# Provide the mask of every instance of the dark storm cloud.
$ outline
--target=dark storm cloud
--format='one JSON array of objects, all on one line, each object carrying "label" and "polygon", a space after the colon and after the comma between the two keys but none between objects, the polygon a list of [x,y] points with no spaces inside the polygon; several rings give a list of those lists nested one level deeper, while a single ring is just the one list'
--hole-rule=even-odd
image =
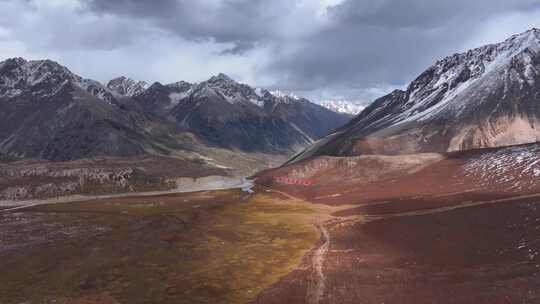
[{"label": "dark storm cloud", "polygon": [[321,86],[336,85],[351,87],[370,87],[382,83],[401,85],[409,81],[435,60],[461,50],[464,42],[471,38],[477,28],[491,18],[511,13],[532,11],[540,9],[540,1],[534,0],[515,1],[497,0],[464,0],[442,1],[420,0],[348,0],[327,10],[331,21],[331,25],[298,44],[297,51],[276,59],[271,69],[275,73],[281,73],[288,84],[297,89],[312,90]]},{"label": "dark storm cloud", "polygon": [[499,12],[507,12],[513,10],[523,10],[532,9],[538,7],[539,1],[533,0],[519,0],[515,1],[501,0],[458,0],[444,1],[422,0],[409,0],[405,1],[395,0],[348,0],[329,9],[330,13],[345,25],[353,25],[374,26],[386,28],[411,28],[424,29],[442,26],[455,19],[470,18],[474,18],[477,23],[483,18]]},{"label": "dark storm cloud", "polygon": [[213,39],[218,42],[228,42],[238,45],[231,51],[236,52],[243,49],[258,40],[271,38],[276,20],[287,11],[291,2],[280,0],[225,0],[220,3],[216,1],[164,0],[151,1],[141,0],[86,0],[87,7],[95,12],[103,14],[114,14],[122,16],[129,16],[151,20],[166,30],[176,33],[185,38],[198,39]]},{"label": "dark storm cloud", "polygon": [[235,41],[234,43],[234,47],[230,48],[227,49],[221,52],[221,54],[226,55],[241,55],[248,51],[252,49],[256,46],[255,42],[249,41]]},{"label": "dark storm cloud", "polygon": [[276,79],[276,85],[291,90],[313,90],[331,86],[347,87],[352,91],[383,84],[402,85],[437,58],[458,50],[465,40],[470,38],[473,29],[490,18],[514,12],[539,9],[540,1],[534,0],[509,1],[505,0],[460,0],[444,1],[422,0],[347,0],[328,8],[326,16],[327,21],[324,26],[314,25],[316,30],[293,40],[287,39],[275,29],[288,25],[293,30],[298,27],[309,27],[309,23],[287,19],[286,15],[297,2],[276,0],[232,0],[214,1],[160,0],[156,1],[130,0],[88,0],[88,8],[96,13],[129,16],[151,21],[163,29],[189,39],[212,39],[218,42],[227,42],[234,45],[220,54],[240,56],[257,45],[264,45],[272,48],[272,57],[265,66],[257,66],[258,72],[272,74]]},{"label": "dark storm cloud", "polygon": [[[313,97],[320,96],[369,101],[383,91],[404,85],[436,60],[456,52],[485,43],[499,41],[511,34],[527,30],[531,26],[540,26],[540,0],[257,0],[8,0],[0,0],[0,57],[26,55],[36,57],[49,57],[73,66],[85,76],[102,80],[114,73],[123,73],[148,80],[173,81],[181,80],[199,81],[213,73],[224,72],[253,85],[292,91]],[[85,61],[79,60],[83,53]]]}]

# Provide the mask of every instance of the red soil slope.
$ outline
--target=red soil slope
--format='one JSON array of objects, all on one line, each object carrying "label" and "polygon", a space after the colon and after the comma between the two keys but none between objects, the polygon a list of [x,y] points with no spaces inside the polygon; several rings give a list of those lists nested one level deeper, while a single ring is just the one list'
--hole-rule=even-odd
[{"label": "red soil slope", "polygon": [[[310,174],[318,182],[311,186],[287,185],[273,182],[273,174],[295,176],[302,168],[282,168],[274,172],[265,172],[257,179],[260,184],[315,203],[345,206],[344,210],[334,213],[334,219],[323,226],[328,233],[298,269],[261,294],[255,303],[472,303],[476,304],[521,303],[540,303],[540,145],[528,145],[516,147],[453,153],[417,171],[408,168],[402,172],[387,170],[373,180],[355,179],[346,173],[342,179],[337,175],[326,184],[321,177],[336,173],[328,168]],[[322,266],[318,271],[313,257],[320,254],[324,245]],[[319,298],[315,298],[309,293],[313,285],[321,287]]]}]

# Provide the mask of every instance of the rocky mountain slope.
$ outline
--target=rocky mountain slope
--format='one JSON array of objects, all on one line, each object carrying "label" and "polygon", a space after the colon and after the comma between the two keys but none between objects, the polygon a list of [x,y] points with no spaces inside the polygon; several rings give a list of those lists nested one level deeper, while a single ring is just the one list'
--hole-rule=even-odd
[{"label": "rocky mountain slope", "polygon": [[[394,155],[390,156],[368,155],[349,157],[317,157],[275,170],[259,177],[258,181],[266,186],[266,191],[311,202],[317,206],[340,209],[321,225],[326,232],[319,242],[314,255],[308,255],[303,265],[261,294],[255,303],[313,303],[304,295],[309,293],[315,267],[322,264],[319,273],[324,275],[320,295],[323,303],[491,303],[503,298],[512,303],[537,302],[540,297],[530,293],[536,280],[540,248],[538,235],[540,184],[540,143],[517,146],[479,149],[438,154]],[[295,182],[301,179],[311,181],[307,186]],[[494,281],[498,288],[492,288]]]},{"label": "rocky mountain slope", "polygon": [[347,122],[350,117],[344,114],[336,113],[302,98],[273,94],[268,91],[254,88],[237,82],[224,74],[219,74],[206,81],[195,84],[180,82],[165,85],[155,83],[143,93],[133,97],[143,110],[170,121],[174,121],[179,128],[193,133],[210,145],[226,148],[253,152],[257,151],[270,152],[288,151],[290,153],[303,147],[324,136],[337,127]]},{"label": "rocky mountain slope", "polygon": [[146,83],[122,77],[111,80],[106,86],[94,80],[82,78],[56,62],[48,60],[26,60],[19,57],[0,62],[0,154],[12,157],[57,160],[68,160],[102,156],[131,156],[145,154],[179,155],[183,157],[202,157],[228,155],[225,149],[249,153],[268,153],[286,155],[298,150],[346,122],[348,117],[333,112],[302,99],[278,98],[268,93],[260,94],[250,87],[236,82],[224,75],[219,75],[199,84],[180,82],[164,85],[156,83],[149,87]]},{"label": "rocky mountain slope", "polygon": [[534,29],[513,36],[501,43],[488,45],[459,54],[455,54],[436,62],[411,83],[405,91],[398,90],[378,99],[346,125],[297,156],[295,160],[303,159],[315,155],[345,156],[367,154],[397,154],[427,152],[441,152],[503,146],[535,142],[540,139],[539,125],[540,111],[539,103],[540,81],[540,30]]},{"label": "rocky mountain slope", "polygon": [[170,150],[185,148],[189,143],[178,139],[181,135],[172,133],[172,127],[161,122],[151,120],[144,115],[125,109],[112,92],[96,81],[81,78],[57,63],[49,60],[37,61],[27,61],[20,58],[6,60],[0,63],[0,153],[23,158],[38,158],[56,160],[66,160],[105,155],[122,156],[130,156],[149,152],[166,153]]}]

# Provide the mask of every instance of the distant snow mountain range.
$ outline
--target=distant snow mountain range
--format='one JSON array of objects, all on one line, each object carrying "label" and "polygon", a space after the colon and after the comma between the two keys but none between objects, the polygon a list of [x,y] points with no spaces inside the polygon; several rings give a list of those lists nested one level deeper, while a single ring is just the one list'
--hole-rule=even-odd
[{"label": "distant snow mountain range", "polygon": [[342,100],[327,100],[320,102],[320,106],[321,105],[335,112],[356,115],[366,108],[366,106],[356,104],[356,103],[348,101]]},{"label": "distant snow mountain range", "polygon": [[[141,94],[151,86],[148,83],[123,76],[111,80],[107,83],[106,87],[118,95],[123,96],[132,97]],[[314,102],[334,112],[345,114],[356,115],[366,107],[349,101],[341,100],[326,100],[321,102]],[[254,91],[257,96],[254,98],[250,98],[250,101],[259,106],[264,106],[264,102],[261,98],[266,94],[270,94],[284,102],[297,101],[304,99],[293,93],[280,91],[281,90],[268,90],[261,88],[255,88]],[[180,92],[171,93],[170,97],[172,101],[172,104],[176,104],[181,100],[191,91],[193,84],[183,81],[178,82],[167,85],[171,88],[177,87]],[[226,74],[220,74],[215,77],[231,80]]]},{"label": "distant snow mountain range", "polygon": [[18,157],[27,157],[62,160],[104,155],[111,156],[127,156],[147,153],[170,154],[179,151],[203,151],[214,148],[237,150],[250,153],[290,154],[317,140],[348,121],[351,116],[331,111],[306,99],[294,96],[274,94],[239,83],[224,74],[220,74],[200,83],[177,82],[168,84],[156,82],[151,85],[125,77],[118,77],[104,85],[94,80],[78,76],[65,67],[51,60],[27,60],[20,58],[13,58],[0,62],[0,154]]}]

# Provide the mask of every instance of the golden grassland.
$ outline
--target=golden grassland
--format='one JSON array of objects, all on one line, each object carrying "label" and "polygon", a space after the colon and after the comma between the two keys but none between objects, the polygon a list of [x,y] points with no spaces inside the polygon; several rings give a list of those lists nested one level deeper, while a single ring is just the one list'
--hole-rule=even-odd
[{"label": "golden grassland", "polygon": [[26,222],[16,223],[14,214],[6,215],[0,225],[9,224],[10,242],[24,247],[0,251],[0,303],[48,303],[54,301],[58,303],[148,303],[246,303],[255,298],[258,293],[292,271],[300,262],[302,257],[320,237],[313,223],[323,212],[316,207],[299,201],[280,199],[265,192],[246,198],[240,191],[230,190],[158,197],[128,198],[42,206],[27,210],[21,214]]}]

